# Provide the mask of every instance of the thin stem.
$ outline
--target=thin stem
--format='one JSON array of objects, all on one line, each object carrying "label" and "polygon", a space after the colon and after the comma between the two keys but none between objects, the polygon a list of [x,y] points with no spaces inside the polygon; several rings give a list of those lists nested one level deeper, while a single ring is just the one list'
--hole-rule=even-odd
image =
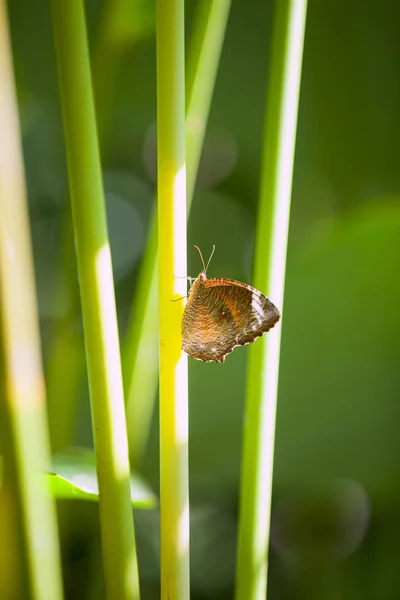
[{"label": "thin stem", "polygon": [[[0,407],[8,430],[6,436],[9,441],[5,450],[5,489],[3,497],[12,515],[16,514],[18,524],[22,532],[22,554],[28,576],[29,596],[35,600],[61,600],[63,593],[55,505],[45,486],[42,473],[50,467],[50,448],[45,407],[45,388],[42,369],[39,328],[23,163],[9,33],[5,1],[0,1],[0,263],[0,312],[5,385],[4,406]],[[0,558],[14,549],[13,539],[6,549],[8,523],[0,535]],[[13,597],[18,582],[11,579],[6,583],[3,597]]]},{"label": "thin stem", "polygon": [[78,386],[86,374],[86,365],[82,331],[75,325],[80,316],[80,302],[76,268],[75,252],[73,236],[72,220],[68,214],[63,221],[63,229],[61,239],[61,269],[65,278],[60,290],[58,281],[52,291],[53,295],[63,293],[63,301],[66,306],[64,312],[60,318],[56,320],[52,328],[46,367],[47,393],[52,451],[57,452],[65,449],[71,443],[79,398]]},{"label": "thin stem", "polygon": [[[147,438],[158,382],[158,323],[154,316],[157,309],[157,220],[154,214],[151,224],[144,259],[141,268],[123,353],[124,376],[131,458],[134,465],[140,464]],[[187,210],[190,210],[205,132],[230,8],[231,0],[203,0],[199,5],[189,49],[186,88],[186,150],[187,172]],[[174,275],[186,275],[181,272]]]},{"label": "thin stem", "polygon": [[[276,2],[268,90],[259,214],[257,225],[254,276],[254,285],[270,295],[272,301],[280,308],[283,304],[285,271],[298,106],[307,4],[307,0],[280,0]],[[249,349],[249,357],[241,486],[236,600],[264,600],[266,595],[274,446],[276,407],[278,384],[281,325],[279,325]]]},{"label": "thin stem", "polygon": [[82,308],[88,370],[94,439],[96,452],[100,499],[99,505],[103,556],[107,597],[116,600],[139,598],[139,586],[129,479],[130,473],[123,393],[112,269],[103,193],[100,160],[97,138],[86,29],[82,0],[52,0],[53,21],[65,135]]},{"label": "thin stem", "polygon": [[188,600],[190,596],[189,585],[189,509],[188,484],[188,405],[187,356],[182,352],[180,330],[184,303],[170,301],[185,294],[186,286],[184,281],[174,277],[174,273],[186,273],[186,185],[185,138],[184,41],[184,0],[157,0],[157,129],[158,151],[158,216],[159,274],[160,362],[160,508],[161,530],[161,599],[166,600]]}]

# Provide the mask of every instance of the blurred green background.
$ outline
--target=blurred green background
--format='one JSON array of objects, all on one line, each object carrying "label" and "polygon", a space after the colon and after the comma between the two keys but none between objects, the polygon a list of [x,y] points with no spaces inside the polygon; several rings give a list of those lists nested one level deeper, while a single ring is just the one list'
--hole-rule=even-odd
[{"label": "blurred green background", "polygon": [[[371,1],[309,0],[295,166],[285,299],[276,442],[269,599],[397,599],[400,594],[397,553],[400,530],[400,351],[400,160],[400,4],[392,0]],[[92,446],[90,414],[70,214],[65,157],[50,13],[47,2],[12,0],[9,10],[26,170],[46,372],[53,374],[47,388],[54,451],[74,445]],[[155,3],[148,0],[87,1],[86,8],[95,86],[121,340],[125,332],[155,193],[156,141]],[[188,230],[188,274],[195,276],[202,269],[193,243],[201,246],[205,256],[217,245],[208,276],[230,277],[251,283],[251,261],[256,221],[272,4],[261,0],[233,1]],[[233,598],[241,440],[247,349],[239,348],[221,366],[190,361],[191,598],[223,600]],[[58,502],[67,599],[102,598],[97,504]],[[159,597],[159,553],[158,512],[135,511],[143,600]],[[141,474],[158,490],[158,417],[156,413]],[[187,36],[189,41],[196,1],[186,1]]]}]

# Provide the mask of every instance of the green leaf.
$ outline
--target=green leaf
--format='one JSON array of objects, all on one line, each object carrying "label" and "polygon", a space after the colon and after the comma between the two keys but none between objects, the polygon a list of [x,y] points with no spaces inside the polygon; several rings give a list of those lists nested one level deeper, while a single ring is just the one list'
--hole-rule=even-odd
[{"label": "green leaf", "polygon": [[[99,496],[94,451],[83,448],[73,448],[64,453],[53,455],[53,471],[46,475],[48,486],[53,496],[58,499],[64,499],[97,501]],[[134,508],[151,509],[157,506],[158,502],[157,497],[140,476],[136,474],[131,474],[131,498]],[[2,481],[2,466],[3,460],[0,455],[0,488]]]},{"label": "green leaf", "polygon": [[[49,474],[49,483],[52,494],[57,498],[91,500],[98,500],[98,485],[94,451],[83,448],[73,448],[64,453],[54,455],[53,460],[54,473]],[[137,508],[149,509],[155,507],[158,502],[155,495],[144,481],[136,474],[131,474],[131,496],[132,504]]]}]

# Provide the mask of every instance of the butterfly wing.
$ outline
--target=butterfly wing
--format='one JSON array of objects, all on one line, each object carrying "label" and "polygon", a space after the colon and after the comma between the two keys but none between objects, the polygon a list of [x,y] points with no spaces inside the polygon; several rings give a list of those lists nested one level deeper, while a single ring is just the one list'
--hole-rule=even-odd
[{"label": "butterfly wing", "polygon": [[182,324],[182,347],[191,357],[208,362],[212,361],[223,362],[226,356],[237,346],[244,345],[250,343],[274,326],[280,317],[278,309],[260,292],[252,287],[237,281],[225,279],[211,279],[196,282],[190,292],[188,302],[185,308]]},{"label": "butterfly wing", "polygon": [[210,292],[215,290],[222,302],[226,305],[232,316],[235,322],[235,338],[233,347],[250,343],[271,329],[277,323],[280,318],[280,313],[273,303],[258,290],[246,284],[234,280],[218,279],[210,279],[205,282],[205,286]]}]

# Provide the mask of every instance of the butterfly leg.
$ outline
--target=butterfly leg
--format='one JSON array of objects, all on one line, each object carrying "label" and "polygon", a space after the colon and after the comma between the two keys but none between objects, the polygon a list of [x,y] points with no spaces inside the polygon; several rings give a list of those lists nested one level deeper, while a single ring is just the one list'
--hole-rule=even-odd
[{"label": "butterfly leg", "polygon": [[192,285],[192,281],[193,281],[197,278],[195,278],[188,276],[176,276],[174,275],[175,278],[179,278],[189,280],[191,285]]}]

